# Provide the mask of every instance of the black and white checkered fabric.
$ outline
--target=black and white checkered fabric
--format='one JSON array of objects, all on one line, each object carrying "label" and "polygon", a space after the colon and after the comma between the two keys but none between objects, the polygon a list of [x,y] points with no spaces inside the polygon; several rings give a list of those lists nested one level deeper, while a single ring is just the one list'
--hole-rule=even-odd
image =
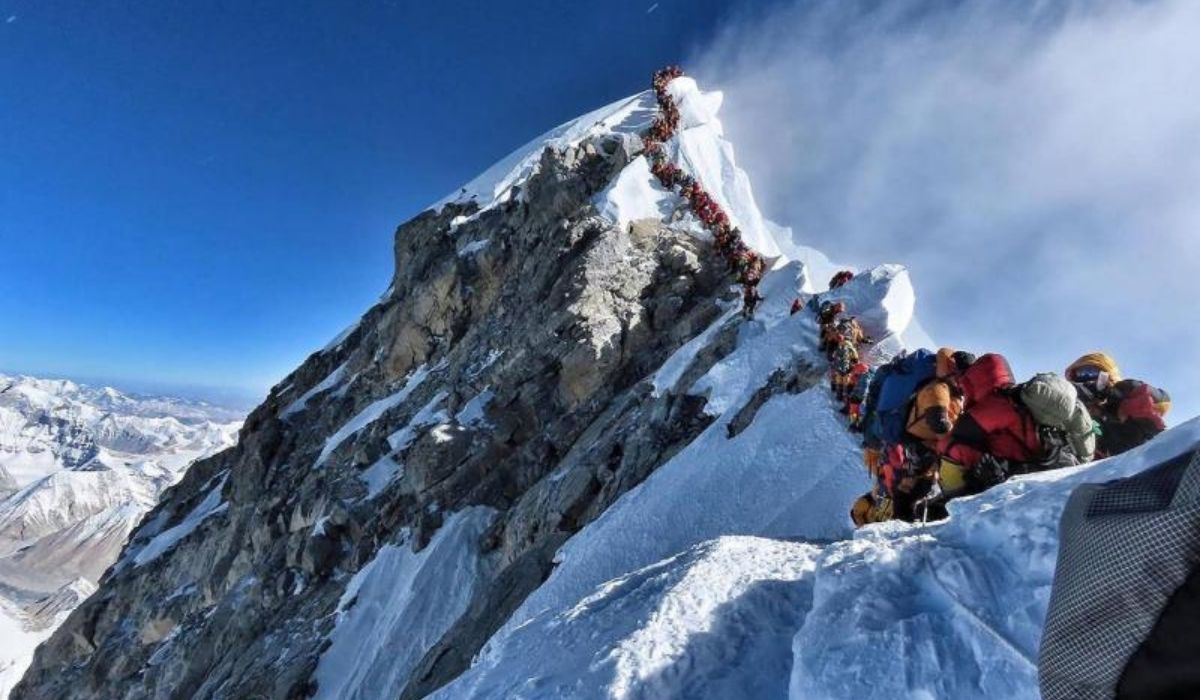
[{"label": "black and white checkered fabric", "polygon": [[1151,631],[1167,602],[1200,560],[1200,449],[1130,478],[1107,483],[1080,486],[1070,497],[1061,522],[1059,555],[1053,591],[1042,640],[1039,663],[1040,689],[1045,700],[1084,700],[1112,698],[1127,662]]}]

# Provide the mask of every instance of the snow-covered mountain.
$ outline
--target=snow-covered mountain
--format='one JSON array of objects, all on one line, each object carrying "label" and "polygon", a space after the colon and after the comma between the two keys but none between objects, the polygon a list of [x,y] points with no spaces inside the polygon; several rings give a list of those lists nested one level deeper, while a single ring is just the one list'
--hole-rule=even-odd
[{"label": "snow-covered mountain", "polygon": [[113,563],[140,518],[156,504],[163,490],[177,481],[191,462],[234,445],[241,419],[235,411],[177,398],[131,396],[109,387],[96,388],[67,381],[0,375],[0,618],[4,618],[4,651],[0,653],[0,697],[4,697],[31,659],[33,646],[48,635],[82,599],[92,592],[104,571]]},{"label": "snow-covered mountain", "polygon": [[[925,527],[893,523],[853,532],[847,506],[868,487],[858,443],[833,408],[811,313],[788,314],[793,297],[819,291],[837,267],[762,215],[718,120],[721,97],[678,78],[669,87],[680,109],[680,129],[665,146],[670,161],[697,179],[741,230],[743,240],[772,261],[754,320],[741,318],[739,293],[704,228],[652,174],[640,139],[657,109],[652,92],[619,101],[544,134],[396,231],[393,285],[359,322],[307,359],[250,415],[237,447],[196,464],[136,531],[99,588],[40,649],[15,698],[197,697],[444,698],[861,698],[883,692],[894,698],[1036,698],[1035,656],[1054,563],[1058,514],[1072,485],[1131,472],[1200,443],[1200,421],[1183,424],[1137,452],[1088,467],[1019,479],[953,506],[950,521]],[[874,360],[928,341],[913,318],[914,286],[903,267],[881,264],[834,292],[875,336]]]}]

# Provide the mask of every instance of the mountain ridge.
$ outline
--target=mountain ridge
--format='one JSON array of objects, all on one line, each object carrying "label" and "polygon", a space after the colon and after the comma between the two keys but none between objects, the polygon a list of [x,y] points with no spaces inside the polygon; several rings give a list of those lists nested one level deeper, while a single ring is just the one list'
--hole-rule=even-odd
[{"label": "mountain ridge", "polygon": [[[1072,483],[1140,468],[1146,460],[1196,438],[1193,423],[1123,460],[1014,482],[954,506],[949,523],[916,529],[897,523],[853,533],[846,509],[869,486],[857,445],[832,407],[814,317],[789,310],[798,293],[842,301],[878,341],[869,352],[876,362],[903,350],[913,323],[913,287],[903,267],[879,265],[831,292],[818,283],[838,268],[762,217],[715,116],[721,100],[679,80],[680,130],[664,143],[668,158],[703,186],[749,243],[779,251],[759,285],[764,298],[751,319],[742,319],[735,281],[704,222],[655,179],[640,136],[654,125],[653,96],[645,92],[572,121],[517,151],[468,186],[397,228],[393,282],[377,305],[280,383],[248,418],[236,446],[195,464],[136,530],[99,587],[39,650],[13,698],[186,697],[622,697],[663,694],[716,697],[749,689],[802,697],[859,695],[872,679],[898,692],[1022,698],[1030,691],[1029,649],[1047,592],[1047,554],[1054,544],[1054,508]],[[901,588],[915,575],[925,582],[912,606],[863,606],[870,585]],[[911,647],[935,680],[914,686],[902,663],[879,664],[871,649],[880,643],[900,654]],[[1032,582],[997,575],[1018,564],[1037,575]],[[738,664],[752,644],[768,664]],[[1013,608],[970,606],[973,593]],[[1026,534],[1003,522],[1006,511],[1021,516]],[[932,550],[947,570],[927,574]],[[1006,586],[1011,597],[986,597],[992,586]],[[960,675],[944,672],[951,661],[972,669]]]}]

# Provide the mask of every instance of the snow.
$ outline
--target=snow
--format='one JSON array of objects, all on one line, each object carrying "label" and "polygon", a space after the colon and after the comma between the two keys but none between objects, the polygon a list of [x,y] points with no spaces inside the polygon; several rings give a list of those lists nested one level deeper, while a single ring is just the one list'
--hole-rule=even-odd
[{"label": "snow", "polygon": [[416,438],[421,429],[448,420],[448,415],[445,411],[437,409],[449,395],[442,391],[434,395],[413,417],[406,426],[390,434],[387,439],[393,451],[401,451],[407,449]]},{"label": "snow", "polygon": [[725,537],[696,546],[678,555],[606,583],[568,609],[545,614],[514,632],[501,661],[487,673],[476,673],[432,696],[436,698],[634,698],[755,698],[786,697],[791,657],[790,642],[812,595],[810,577],[820,550],[813,546],[746,537]]},{"label": "snow", "polygon": [[486,357],[476,365],[474,365],[468,370],[467,375],[469,379],[475,379],[494,364],[504,354],[503,350],[494,349],[489,351]]},{"label": "snow", "polygon": [[449,515],[426,547],[415,554],[407,544],[383,546],[374,559],[354,576],[340,602],[338,622],[329,637],[330,645],[320,658],[314,677],[318,685],[316,699],[349,700],[398,696],[415,665],[467,609],[482,572],[477,543],[496,513],[485,507],[474,507]]},{"label": "snow", "polygon": [[355,321],[343,330],[321,349],[322,353],[339,348],[345,341],[360,325],[361,319]]},{"label": "snow", "polygon": [[494,391],[485,389],[463,405],[454,418],[461,426],[487,426],[485,411],[495,395]]},{"label": "snow", "polygon": [[4,641],[0,648],[0,697],[6,699],[32,661],[34,649],[52,633],[53,627],[38,631],[26,630],[24,612],[12,602],[0,595],[0,639]]},{"label": "snow", "polygon": [[474,202],[484,211],[511,198],[515,187],[520,185],[536,171],[543,151],[547,147],[560,150],[577,144],[589,136],[608,134],[639,134],[649,126],[657,110],[653,94],[648,91],[615,102],[556,127],[515,150],[462,188],[434,204],[431,208],[439,210],[447,204]]},{"label": "snow", "polygon": [[26,545],[97,514],[115,509],[127,504],[135,504],[146,512],[157,502],[157,492],[152,484],[138,478],[127,470],[100,470],[96,471],[60,471],[43,478],[15,493],[0,503],[0,555],[6,554],[13,548]]},{"label": "snow", "polygon": [[8,596],[0,589],[0,640],[4,640],[0,647],[0,699],[8,698],[10,693],[32,661],[35,648],[48,638],[74,607],[97,589],[89,580],[70,581],[51,595],[39,599],[27,601]]},{"label": "snow", "polygon": [[907,270],[900,265],[881,265],[858,275],[841,287],[820,294],[822,300],[839,301],[845,304],[847,314],[858,318],[866,333],[875,338],[881,338],[887,335],[902,335],[914,319],[915,293]]},{"label": "snow", "polygon": [[320,382],[311,388],[290,404],[279,414],[279,418],[286,418],[306,408],[309,400],[318,394],[338,386],[343,380],[348,364],[344,362],[335,369]]},{"label": "snow", "polygon": [[133,555],[133,566],[137,568],[153,561],[173,547],[180,541],[189,535],[207,519],[224,512],[228,509],[228,503],[222,501],[222,492],[227,476],[219,481],[180,523],[158,534]]},{"label": "snow", "polygon": [[129,461],[144,461],[148,467],[177,472],[194,460],[233,445],[240,422],[230,418],[241,414],[200,402],[169,398],[130,396],[110,387],[95,388],[64,380],[47,380],[30,377],[0,375],[0,469],[9,474],[19,487],[27,486],[50,474],[98,461],[109,465]]},{"label": "snow", "polygon": [[390,456],[384,456],[378,460],[371,466],[359,474],[359,479],[367,485],[368,489],[367,499],[373,498],[382,492],[385,487],[395,479],[403,475],[403,467]]},{"label": "snow", "polygon": [[[434,698],[572,697],[587,698],[685,697],[694,698],[769,697],[852,699],[871,697],[985,699],[1038,697],[1036,657],[1056,562],[1059,517],[1070,493],[1078,484],[1126,477],[1200,446],[1200,419],[1194,419],[1127,455],[1090,465],[1014,479],[983,494],[951,503],[951,519],[927,526],[893,523],[871,526],[846,539],[823,545],[780,539],[690,536],[697,523],[682,491],[675,492],[677,512],[663,511],[673,483],[652,477],[566,545],[559,568],[487,645],[474,666]],[[757,500],[743,499],[743,512],[721,529],[737,531],[754,519]],[[797,509],[815,508],[832,496],[822,492],[796,504]],[[739,485],[729,499],[742,501],[744,474],[731,473],[727,483]],[[621,535],[622,521],[641,533],[643,541]],[[807,480],[807,460],[795,469],[795,480]],[[656,562],[642,564],[652,549],[665,553]],[[711,486],[701,482],[695,490],[704,501]],[[799,534],[801,515],[787,528]],[[657,530],[641,522],[656,518]],[[826,455],[844,449],[825,447]]]},{"label": "snow", "polygon": [[695,360],[699,353],[710,345],[714,337],[730,320],[738,315],[741,310],[738,305],[732,304],[720,316],[703,331],[676,351],[657,371],[650,380],[654,388],[654,396],[660,396],[666,391],[674,388]]},{"label": "snow", "polygon": [[457,251],[458,257],[469,257],[486,249],[491,244],[491,239],[483,239],[469,243]]},{"label": "snow", "polygon": [[343,425],[332,435],[328,438],[314,465],[316,467],[322,466],[331,454],[346,440],[379,418],[390,409],[404,402],[424,381],[434,369],[428,369],[423,365],[411,373],[400,390],[388,396],[373,402],[367,406]]},{"label": "snow", "polygon": [[675,210],[684,204],[683,198],[665,189],[651,173],[649,162],[645,156],[638,156],[618,174],[610,184],[594,198],[594,203],[600,215],[624,228],[632,222],[644,219],[667,220]]},{"label": "snow", "polygon": [[[720,92],[702,92],[691,78],[683,77],[670,82],[668,88],[680,109],[681,121],[676,136],[664,145],[669,159],[696,179],[729,216],[732,223],[741,229],[743,240],[752,248],[768,258],[781,257],[782,250],[775,234],[784,230],[765,220],[757,205],[746,173],[737,166],[733,146],[723,138],[723,128],[717,116],[723,98]],[[679,196],[663,188],[651,172],[649,163],[644,156],[635,159],[593,200],[600,214],[622,227],[641,219],[665,220],[684,203]]]}]

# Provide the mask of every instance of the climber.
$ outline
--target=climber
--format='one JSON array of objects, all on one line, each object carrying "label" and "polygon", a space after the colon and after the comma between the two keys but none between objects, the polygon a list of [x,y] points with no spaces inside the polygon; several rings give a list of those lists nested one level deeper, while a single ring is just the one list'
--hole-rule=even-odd
[{"label": "climber", "polygon": [[837,324],[837,331],[841,338],[853,342],[856,346],[869,345],[874,342],[865,332],[856,317],[847,317],[849,318],[840,319]]},{"label": "climber", "polygon": [[841,287],[852,279],[853,279],[854,275],[851,271],[845,270],[836,273],[831,279],[829,285],[829,289],[835,289]]},{"label": "climber", "polygon": [[868,393],[870,385],[875,373],[875,369],[860,361],[852,375],[855,379],[848,400],[849,431],[854,432],[863,432],[863,420],[864,406]]},{"label": "climber", "polygon": [[800,311],[804,308],[804,303],[801,297],[796,297],[793,301],[790,307],[789,315],[794,315]]},{"label": "climber", "polygon": [[963,411],[950,433],[939,440],[937,449],[941,456],[939,475],[942,490],[948,498],[979,492],[1004,481],[1012,475],[1034,471],[1042,455],[1038,426],[1027,408],[1014,397],[1012,390],[1016,385],[1008,362],[1001,355],[990,353],[980,357],[955,379],[963,398]]},{"label": "climber", "polygon": [[853,393],[861,397],[857,411],[861,416],[858,421],[864,434],[864,464],[874,485],[872,491],[859,498],[852,508],[851,516],[857,525],[899,518],[908,520],[941,516],[940,506],[930,507],[928,497],[936,486],[937,453],[906,432],[907,420],[917,389],[935,377],[936,357],[930,350],[919,349],[911,353],[901,353],[885,364],[866,374],[865,388],[862,378]]},{"label": "climber", "polygon": [[939,456],[935,450],[919,442],[907,440],[888,449],[880,468],[880,479],[892,502],[893,518],[911,522],[943,519],[946,514],[937,479]]},{"label": "climber", "polygon": [[1167,428],[1164,419],[1170,408],[1170,396],[1166,391],[1135,379],[1122,379],[1119,368],[1113,359],[1105,353],[1095,352],[1080,357],[1066,369],[1066,378],[1074,384],[1084,405],[1099,425],[1097,456],[1101,458],[1120,454],[1148,441]]},{"label": "climber", "polygon": [[889,447],[879,454],[879,459],[871,474],[873,489],[856,500],[851,509],[851,517],[856,526],[896,519],[909,522],[935,520],[947,517],[937,478],[939,459],[936,451],[918,442],[906,441]]},{"label": "climber", "polygon": [[936,375],[936,355],[928,349],[919,349],[911,353],[901,353],[876,370],[863,403],[864,446],[868,451],[865,458],[870,461],[872,452],[878,453],[890,446],[900,443],[905,436],[910,403],[919,388]]},{"label": "climber", "polygon": [[956,378],[976,360],[970,353],[943,348],[937,352],[935,364],[935,376],[921,384],[912,399],[906,422],[906,433],[931,449],[936,449],[937,443],[953,429],[963,408],[963,395]]},{"label": "climber", "polygon": [[743,315],[746,319],[752,319],[759,303],[764,299],[759,291],[757,284],[743,284],[743,307],[742,311]]},{"label": "climber", "polygon": [[853,383],[852,372],[859,363],[858,345],[848,337],[840,335],[830,354],[831,389],[837,402],[843,404],[847,402]]},{"label": "climber", "polygon": [[830,353],[836,345],[837,337],[837,319],[845,310],[845,306],[840,302],[823,301],[820,305],[817,315],[820,328],[818,350],[823,353]]}]

